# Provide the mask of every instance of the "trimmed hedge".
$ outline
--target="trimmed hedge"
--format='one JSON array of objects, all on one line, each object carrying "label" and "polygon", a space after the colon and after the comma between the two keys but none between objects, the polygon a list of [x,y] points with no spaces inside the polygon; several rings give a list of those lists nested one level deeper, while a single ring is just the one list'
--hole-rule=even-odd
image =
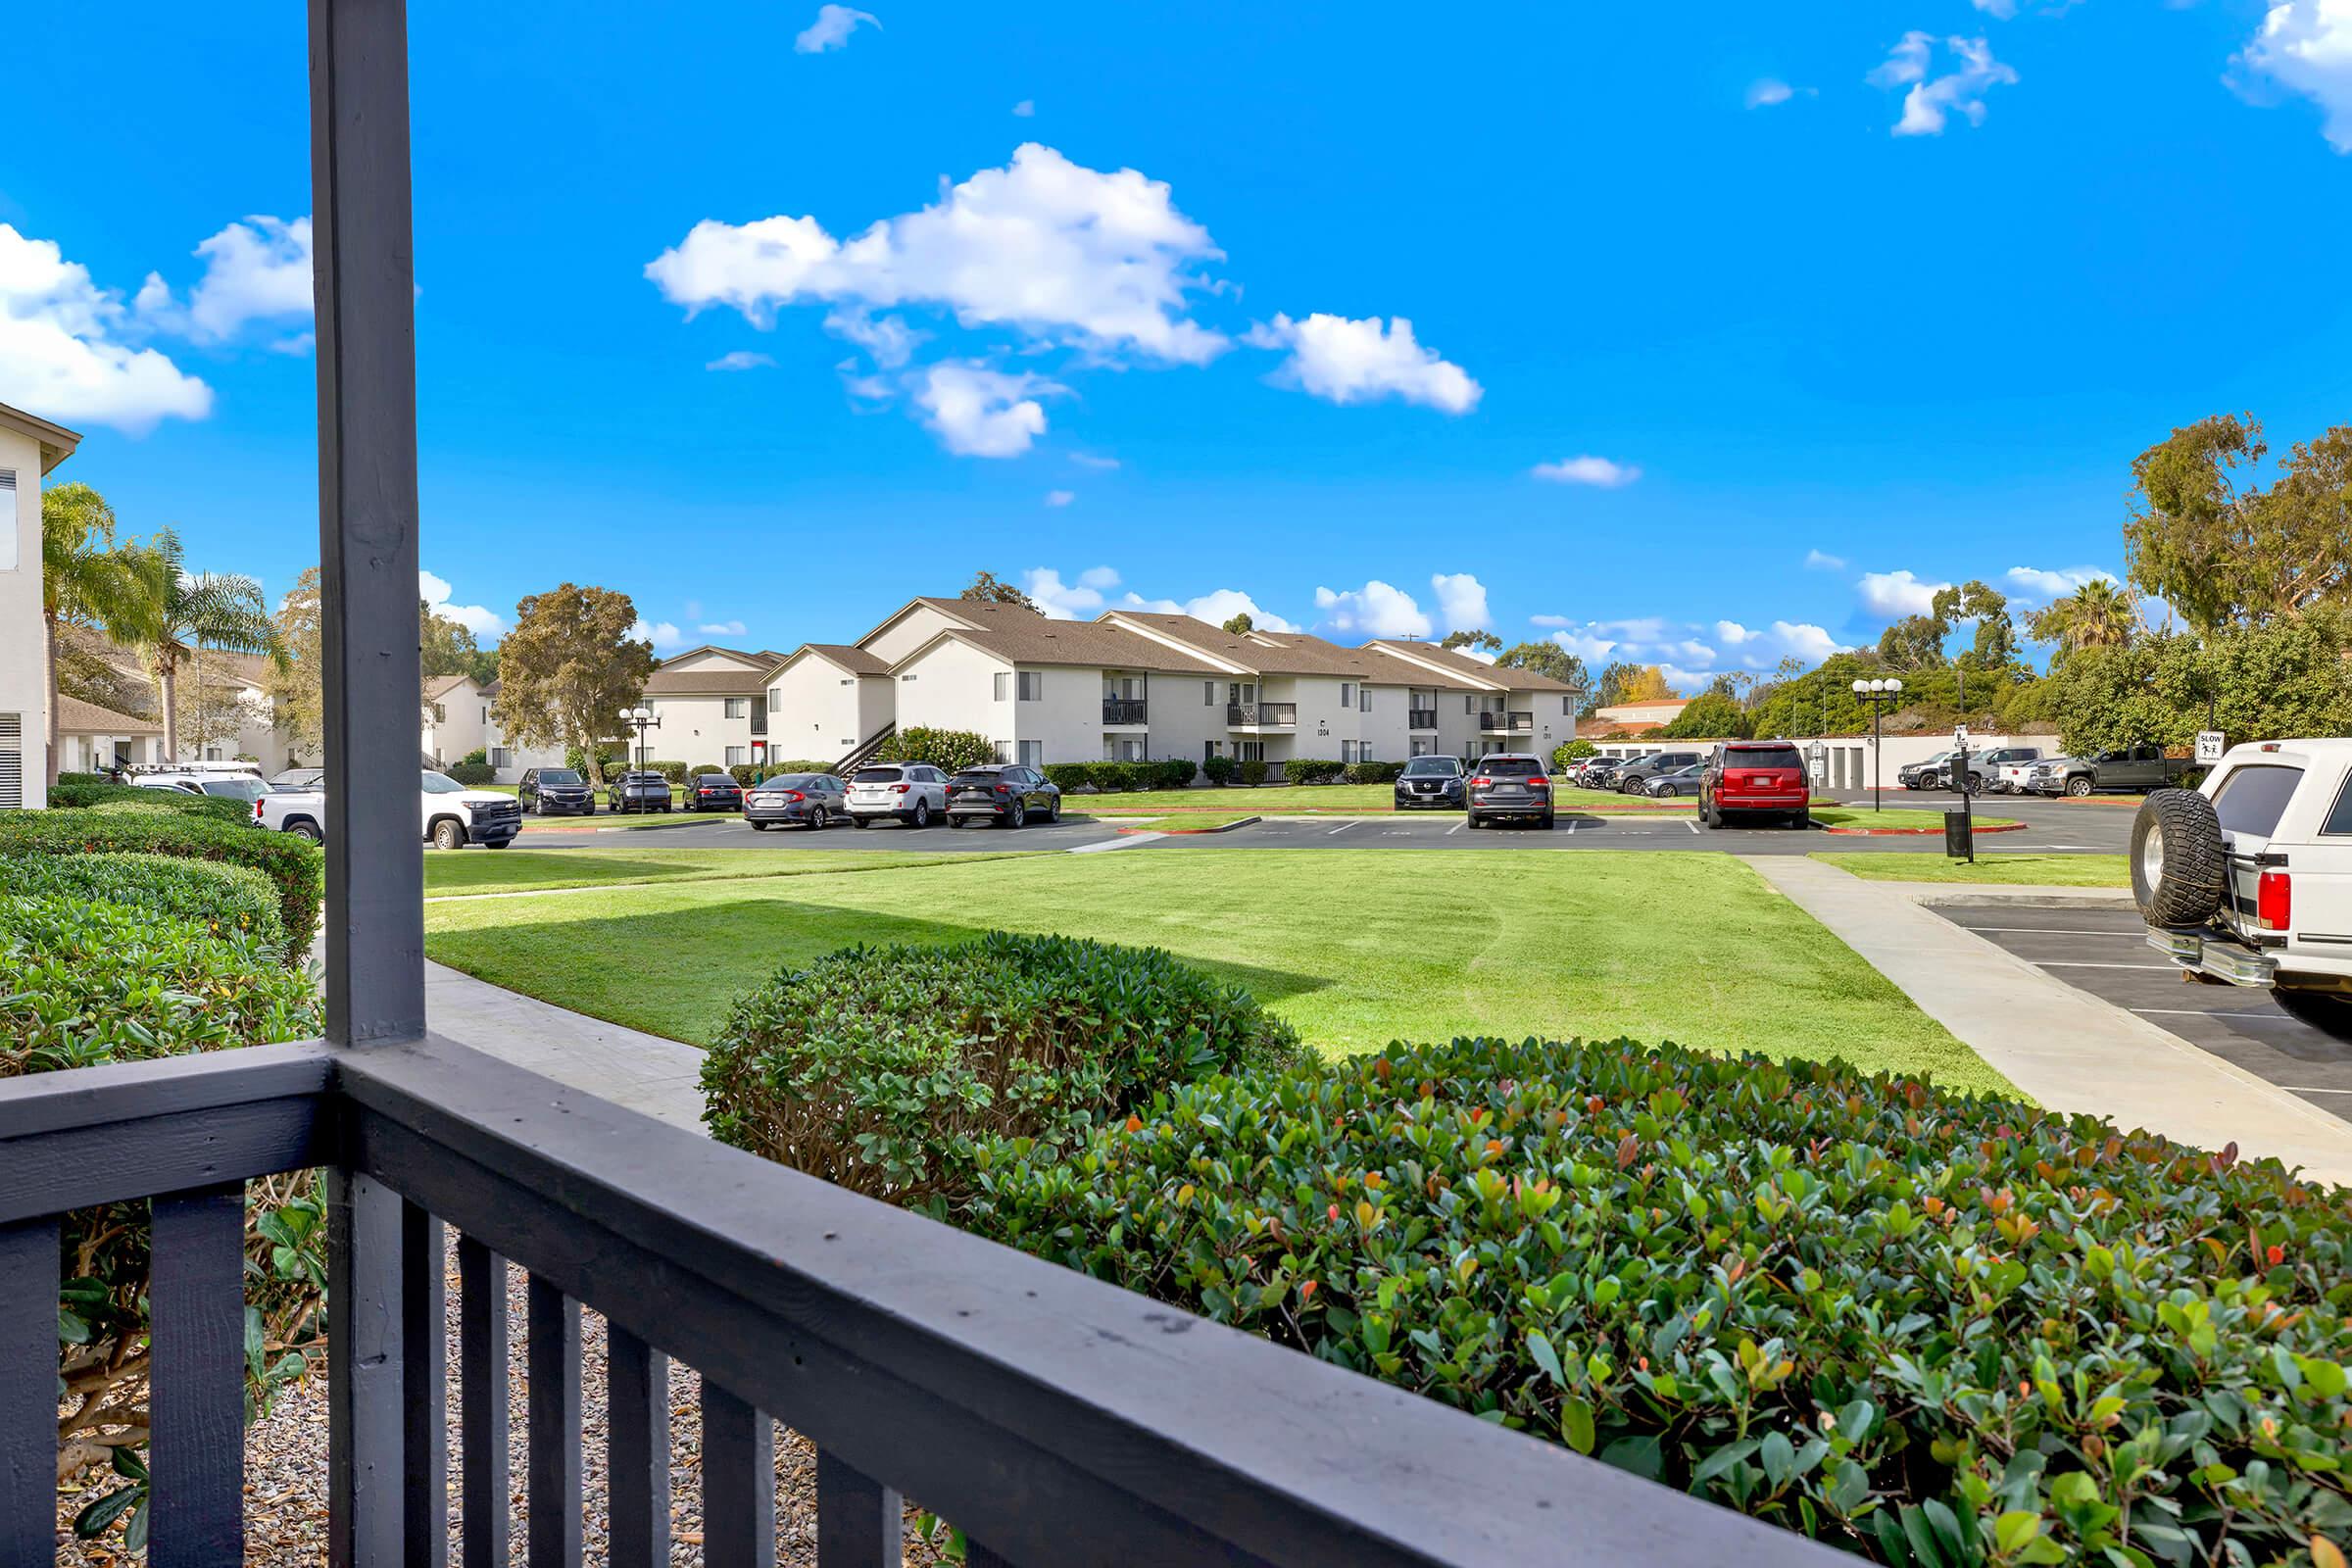
[{"label": "trimmed hedge", "polygon": [[971,732],[917,726],[897,730],[878,747],[872,760],[885,762],[906,761],[924,761],[951,772],[971,766],[983,765],[996,760],[994,745],[986,736]]},{"label": "trimmed hedge", "polygon": [[1268,775],[1268,763],[1261,759],[1247,759],[1240,761],[1240,781],[1247,786],[1256,786],[1264,783]]},{"label": "trimmed hedge", "polygon": [[668,782],[674,785],[681,784],[686,780],[687,764],[682,761],[649,760],[640,767],[631,763],[633,770],[658,772]]},{"label": "trimmed hedge", "polygon": [[1299,758],[1283,762],[1284,777],[1294,785],[1315,785],[1336,781],[1342,774],[1345,764],[1335,760]]},{"label": "trimmed hedge", "polygon": [[1044,776],[1065,792],[1075,792],[1091,783],[1091,764],[1080,762],[1047,763],[1041,770]]},{"label": "trimmed hedge", "polygon": [[228,798],[189,794],[183,791],[117,784],[89,775],[62,774],[58,788],[47,793],[48,806],[54,810],[121,807],[178,812],[226,821],[250,822],[252,804]]},{"label": "trimmed hedge", "polygon": [[[323,855],[318,847],[295,835],[258,829],[245,820],[223,821],[171,808],[153,808],[137,803],[85,809],[0,812],[0,857],[24,855],[65,856],[115,853],[155,855],[245,866],[261,873],[275,889],[285,941],[292,952],[306,955],[316,935],[322,897]],[[164,793],[141,790],[139,796]]]},{"label": "trimmed hedge", "polygon": [[2352,1536],[2344,1464],[2352,1418],[2352,1193],[2298,1185],[2275,1163],[2200,1152],[2146,1134],[1846,1067],[1637,1046],[1455,1040],[1322,1067],[1229,1075],[1172,1089],[1129,1120],[1098,1127],[1085,1150],[1040,1158],[1017,1137],[991,1141],[964,1223],[997,1239],[1891,1564],[2308,1564],[2311,1538]]},{"label": "trimmed hedge", "polygon": [[1207,758],[1201,764],[1201,771],[1213,785],[1222,787],[1233,783],[1238,771],[1238,764],[1235,759],[1221,755]]},{"label": "trimmed hedge", "polygon": [[766,766],[767,775],[771,777],[781,773],[808,773],[824,774],[833,772],[834,761],[807,759],[796,759],[769,762]]},{"label": "trimmed hedge", "polygon": [[1241,989],[1212,979],[1157,950],[1127,949],[1081,939],[994,933],[954,946],[848,950],[777,976],[735,1002],[702,1071],[707,1124],[716,1139],[847,1187],[912,1206],[960,1199],[972,1183],[974,1149],[992,1136],[1020,1136],[1032,1147],[1076,1144],[1099,1123],[1168,1085],[1222,1069],[1289,1062],[1298,1054],[1297,1035]]},{"label": "trimmed hedge", "polygon": [[1341,775],[1344,782],[1350,784],[1374,784],[1395,782],[1401,774],[1405,765],[1401,762],[1365,760],[1343,764]]},{"label": "trimmed hedge", "polygon": [[13,855],[0,858],[0,885],[16,896],[60,896],[130,906],[158,915],[200,922],[216,935],[230,932],[250,935],[269,945],[290,966],[301,968],[308,955],[289,949],[276,891],[269,879],[251,867],[149,854],[99,853],[80,855]]},{"label": "trimmed hedge", "polygon": [[449,765],[441,770],[452,780],[462,785],[477,788],[495,783],[495,769],[486,761],[468,759]]}]

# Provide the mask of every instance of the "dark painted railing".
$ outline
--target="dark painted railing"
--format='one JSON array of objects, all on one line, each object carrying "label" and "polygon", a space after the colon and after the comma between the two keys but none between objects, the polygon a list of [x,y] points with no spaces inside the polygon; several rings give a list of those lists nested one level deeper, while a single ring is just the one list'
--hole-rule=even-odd
[{"label": "dark painted railing", "polygon": [[[583,1544],[579,1308],[609,1324],[609,1541],[615,1565],[669,1561],[668,1358],[702,1372],[704,1553],[710,1564],[773,1563],[773,1429],[778,1420],[817,1446],[818,1563],[835,1568],[899,1562],[903,1494],[959,1525],[976,1544],[969,1561],[1032,1564],[1828,1564],[1827,1549],[1551,1446],[655,1121],[460,1046],[434,1041],[347,1052],[299,1044],[0,1081],[0,1538],[9,1563],[42,1560],[53,1532],[60,1212],[153,1197],[151,1562],[235,1562],[243,1534],[242,1183],[308,1166],[324,1168],[336,1279],[329,1325],[329,1494],[361,1564],[448,1561],[444,1226],[458,1233],[461,1562],[503,1565],[511,1529],[524,1533],[532,1563],[578,1563]],[[509,1523],[506,1261],[526,1269],[527,1510]]]},{"label": "dark painted railing", "polygon": [[1434,709],[1410,709],[1408,712],[1408,728],[1417,730],[1434,729],[1439,727],[1438,711]]},{"label": "dark painted railing", "polygon": [[1297,705],[1293,703],[1250,703],[1247,704],[1229,704],[1227,711],[1229,727],[1295,727],[1297,723]]},{"label": "dark painted railing", "polygon": [[1102,704],[1104,724],[1119,725],[1142,724],[1147,722],[1147,700],[1105,697]]},{"label": "dark painted railing", "polygon": [[1535,715],[1530,711],[1484,710],[1479,715],[1479,724],[1482,732],[1533,732]]}]

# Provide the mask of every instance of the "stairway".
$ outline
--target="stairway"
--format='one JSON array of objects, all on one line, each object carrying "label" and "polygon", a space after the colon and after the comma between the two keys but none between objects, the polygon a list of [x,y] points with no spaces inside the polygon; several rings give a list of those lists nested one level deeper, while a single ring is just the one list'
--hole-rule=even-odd
[{"label": "stairway", "polygon": [[829,771],[838,776],[846,777],[872,759],[874,755],[896,731],[896,723],[892,721],[885,724],[833,765]]}]

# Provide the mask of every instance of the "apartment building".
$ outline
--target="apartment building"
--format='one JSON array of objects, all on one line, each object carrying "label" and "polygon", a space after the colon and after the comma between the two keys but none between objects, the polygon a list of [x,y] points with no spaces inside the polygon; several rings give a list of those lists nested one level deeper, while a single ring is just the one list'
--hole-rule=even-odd
[{"label": "apartment building", "polygon": [[0,808],[40,808],[46,804],[48,700],[43,614],[41,489],[44,476],[74,453],[80,439],[78,433],[0,404]]},{"label": "apartment building", "polygon": [[[1574,736],[1576,689],[1529,671],[1502,668],[1428,644],[1380,639],[1352,648],[1299,633],[1231,632],[1183,614],[1112,610],[1093,621],[1054,620],[1019,606],[928,597],[912,600],[853,645],[806,645],[770,675],[765,699],[778,756],[846,757],[878,741],[893,726],[969,730],[989,737],[1003,760],[1030,762],[1184,759],[1396,760],[1429,753],[1475,758],[1498,750],[1549,750]],[[827,741],[825,750],[795,747],[800,738]]]},{"label": "apartment building", "polygon": [[769,756],[768,681],[786,656],[769,651],[748,652],[706,644],[664,660],[647,679],[643,702],[660,726],[648,731],[644,743],[651,757],[679,760],[690,767],[764,763]]}]

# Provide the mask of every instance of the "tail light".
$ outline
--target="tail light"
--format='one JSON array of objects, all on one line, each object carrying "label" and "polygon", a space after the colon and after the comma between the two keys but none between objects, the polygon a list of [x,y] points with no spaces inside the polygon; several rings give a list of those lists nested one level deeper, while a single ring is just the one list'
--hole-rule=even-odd
[{"label": "tail light", "polygon": [[1530,777],[1527,781],[1527,787],[1532,790],[1543,790],[1549,788],[1549,782],[1547,778],[1540,775]]},{"label": "tail light", "polygon": [[909,785],[903,783],[899,783],[891,786],[891,792],[895,794],[904,794],[908,792]]},{"label": "tail light", "polygon": [[2289,874],[2282,870],[2263,870],[2259,877],[2257,893],[2257,926],[2266,931],[2285,931],[2291,923],[2291,884]]},{"label": "tail light", "polygon": [[264,817],[263,806],[261,800],[257,798],[253,804],[252,815],[255,822],[260,823]]},{"label": "tail light", "polygon": [[1489,776],[1481,775],[1472,778],[1470,782],[1474,787],[1487,787],[1493,782]]},{"label": "tail light", "polygon": [[802,791],[788,791],[785,798],[792,802],[802,802],[807,798]]},{"label": "tail light", "polygon": [[1003,784],[998,784],[993,787],[993,793],[999,796],[1008,796],[1011,792],[1009,787]]}]

